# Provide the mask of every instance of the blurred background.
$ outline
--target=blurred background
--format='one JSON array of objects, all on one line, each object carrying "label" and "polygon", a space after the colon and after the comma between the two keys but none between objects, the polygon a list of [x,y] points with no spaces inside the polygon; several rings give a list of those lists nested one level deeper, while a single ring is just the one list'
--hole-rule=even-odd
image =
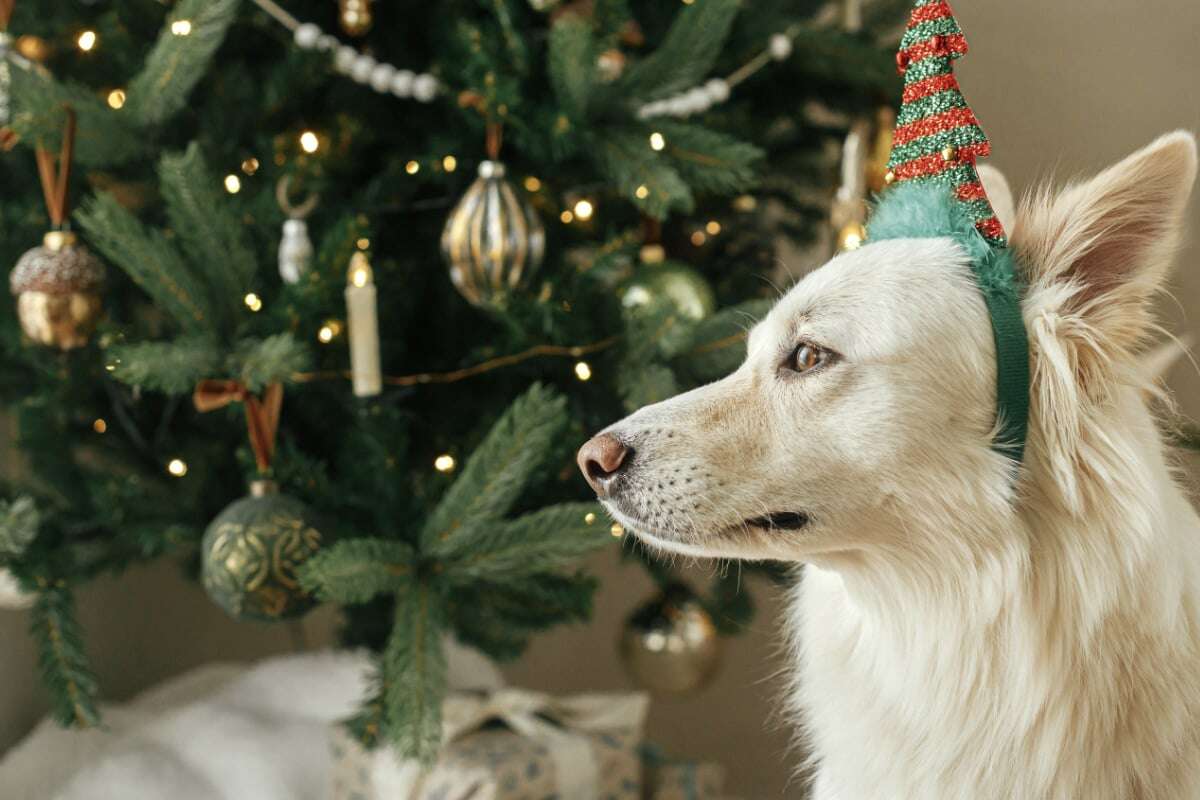
[{"label": "blurred background", "polygon": [[[1200,5],[1190,0],[1144,0],[1109,3],[960,0],[953,4],[971,45],[971,55],[959,63],[958,74],[964,91],[994,145],[992,163],[1006,173],[1018,194],[1043,179],[1090,175],[1173,128],[1200,129]],[[110,699],[125,698],[167,677],[207,661],[252,659],[302,646],[319,647],[333,644],[334,613],[324,607],[302,622],[302,644],[291,628],[232,621],[209,601],[200,585],[181,580],[175,563],[135,567],[118,582],[104,577],[77,593],[79,612],[95,668]],[[724,640],[724,663],[714,683],[694,696],[656,698],[650,714],[649,737],[674,751],[727,765],[729,793],[752,798],[788,796],[790,767],[799,760],[790,747],[790,729],[775,713],[782,684],[777,675],[789,667],[779,648],[778,627],[784,615],[782,590],[758,576],[745,580],[759,607],[746,634]],[[614,646],[627,616],[651,591],[647,574],[607,550],[591,557],[588,566],[601,579],[592,623],[558,628],[535,639],[527,654],[504,670],[511,682],[556,691],[629,688]],[[0,610],[0,752],[17,741],[46,711],[25,611]],[[1194,202],[1189,213],[1192,237],[1177,263],[1172,296],[1163,302],[1162,313],[1171,332],[1200,334],[1200,214]],[[1184,360],[1171,371],[1167,381],[1188,418],[1200,418],[1200,373]],[[781,272],[801,274],[817,265],[797,250]],[[1,462],[6,475],[20,468],[10,447]],[[714,567],[702,564],[691,567],[704,580]],[[1196,463],[1190,463],[1185,475],[1194,482]]]}]

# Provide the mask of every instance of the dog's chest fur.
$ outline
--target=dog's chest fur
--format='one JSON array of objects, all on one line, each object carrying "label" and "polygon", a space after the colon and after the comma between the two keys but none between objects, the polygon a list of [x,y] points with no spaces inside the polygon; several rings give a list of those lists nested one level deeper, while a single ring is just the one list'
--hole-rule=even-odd
[{"label": "dog's chest fur", "polygon": [[[1200,797],[1200,594],[1192,541],[1200,530],[1196,515],[1161,465],[1151,466],[1163,524],[1141,539],[1134,520],[1039,520],[1046,527],[1083,526],[1061,540],[1084,543],[1081,548],[1015,548],[946,583],[850,567],[838,571],[809,566],[795,592],[790,623],[797,663],[792,701],[816,771],[815,800],[990,798],[1083,798],[1102,800]],[[1096,557],[1108,546],[1125,555],[1126,564]],[[1139,510],[1115,496],[1108,513],[1124,504],[1132,515]]]}]

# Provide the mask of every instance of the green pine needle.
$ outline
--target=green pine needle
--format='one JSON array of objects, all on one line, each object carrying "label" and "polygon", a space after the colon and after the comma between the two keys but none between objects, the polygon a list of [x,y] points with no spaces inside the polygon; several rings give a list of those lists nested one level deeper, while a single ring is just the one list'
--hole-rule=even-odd
[{"label": "green pine needle", "polygon": [[301,584],[306,590],[315,594],[323,601],[344,604],[364,603],[381,593],[403,591],[408,584],[416,580],[416,565],[415,552],[411,546],[403,542],[374,539],[354,539],[336,543],[311,557],[301,568],[299,574]]},{"label": "green pine needle", "polygon": [[159,164],[160,183],[172,229],[189,259],[205,277],[209,290],[211,307],[218,313],[223,324],[231,326],[243,315],[242,299],[252,286],[256,270],[256,258],[247,240],[246,227],[235,213],[219,182],[202,158],[198,144],[193,141],[183,154],[165,154]]},{"label": "green pine needle", "polygon": [[585,118],[589,99],[594,85],[596,65],[596,46],[590,25],[576,14],[563,15],[551,28],[549,40],[548,69],[552,85],[561,108],[576,124]]},{"label": "green pine needle", "polygon": [[170,394],[186,394],[191,392],[198,381],[221,374],[222,359],[215,342],[204,336],[186,336],[169,342],[155,342],[115,345],[108,348],[107,354],[113,377],[129,385]]},{"label": "green pine needle", "polygon": [[289,333],[281,333],[262,339],[250,339],[240,342],[233,355],[228,370],[229,374],[237,375],[250,391],[256,392],[273,383],[290,383],[295,374],[306,369],[309,363],[309,350]]},{"label": "green pine needle", "polygon": [[628,70],[623,78],[617,84],[622,94],[642,101],[659,99],[693,87],[707,77],[720,53],[738,10],[739,0],[696,0],[690,5],[684,6],[678,13],[661,45],[654,53]]},{"label": "green pine needle", "polygon": [[[131,80],[127,91],[128,101],[123,111],[144,126],[162,124],[184,107],[193,88],[207,72],[211,58],[224,39],[227,31],[237,14],[239,0],[180,0],[169,16],[140,73]],[[171,29],[173,22],[186,20],[191,26],[187,35],[176,35]]]},{"label": "green pine needle", "polygon": [[441,739],[441,705],[446,689],[446,663],[442,640],[444,625],[442,601],[426,583],[412,580],[396,597],[394,625],[382,658],[382,682],[384,694],[387,738],[402,757],[419,759],[424,765],[436,761]]},{"label": "green pine needle", "polygon": [[458,537],[455,548],[445,554],[445,579],[454,582],[489,581],[499,583],[521,581],[533,574],[559,569],[612,542],[601,508],[596,503],[568,503],[543,508],[508,522],[496,523],[481,523],[475,534]]},{"label": "green pine needle", "polygon": [[83,648],[81,632],[76,619],[73,595],[68,589],[56,586],[44,589],[37,594],[31,613],[30,627],[39,649],[39,665],[45,682],[51,693],[51,714],[60,724],[81,727],[93,727],[99,724],[100,716],[96,701],[97,683]]},{"label": "green pine needle", "polygon": [[120,204],[112,194],[102,193],[89,198],[75,216],[91,242],[107,259],[125,271],[165,311],[187,332],[202,332],[211,327],[213,317],[207,299],[210,295],[205,285],[161,232],[146,226]]},{"label": "green pine needle", "polygon": [[428,519],[421,533],[421,550],[423,554],[436,556],[461,552],[467,547],[458,539],[480,523],[500,519],[508,511],[567,423],[564,398],[540,384],[535,384],[512,404],[468,460],[462,472]]}]

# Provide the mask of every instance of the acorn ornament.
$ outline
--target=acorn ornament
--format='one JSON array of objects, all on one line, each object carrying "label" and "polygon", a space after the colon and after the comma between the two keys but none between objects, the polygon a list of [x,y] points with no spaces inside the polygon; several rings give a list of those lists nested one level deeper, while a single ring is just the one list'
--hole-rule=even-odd
[{"label": "acorn ornament", "polygon": [[300,586],[297,574],[298,568],[322,546],[323,538],[308,507],[300,501],[280,493],[274,481],[261,479],[251,482],[249,494],[226,507],[208,526],[202,541],[202,583],[212,600],[234,618],[264,621],[275,621],[300,616],[312,608],[317,601]]},{"label": "acorn ornament", "polygon": [[26,337],[38,344],[66,351],[87,344],[103,311],[101,293],[106,273],[102,262],[81,244],[71,232],[64,229],[68,216],[68,186],[75,135],[75,115],[68,107],[60,154],[57,159],[40,145],[36,149],[37,165],[49,216],[54,228],[44,236],[42,245],[23,254],[10,274],[10,289],[17,299],[17,314]]},{"label": "acorn ornament", "polygon": [[103,264],[68,231],[51,231],[45,235],[42,245],[26,252],[18,261],[10,275],[10,289],[17,299],[17,313],[22,329],[28,338],[39,345],[50,346],[65,351],[86,345],[104,310],[100,293],[104,283],[105,271]]},{"label": "acorn ornament", "polygon": [[684,694],[696,691],[706,686],[719,668],[721,656],[720,637],[712,618],[689,588],[681,584],[670,584],[658,595],[637,609],[628,620],[620,638],[620,654],[627,671],[639,686],[654,692],[669,694]]},{"label": "acorn ornament", "polygon": [[480,163],[477,177],[448,216],[441,237],[441,249],[448,266],[451,281],[460,294],[473,305],[501,309],[505,307],[510,296],[528,283],[541,264],[545,251],[545,230],[534,208],[518,194],[506,179],[504,165],[493,157]]}]

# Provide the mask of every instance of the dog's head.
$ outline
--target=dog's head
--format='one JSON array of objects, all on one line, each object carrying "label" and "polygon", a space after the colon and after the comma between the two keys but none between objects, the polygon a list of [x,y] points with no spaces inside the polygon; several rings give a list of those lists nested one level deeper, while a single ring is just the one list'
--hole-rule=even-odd
[{"label": "dog's head", "polygon": [[[668,551],[703,556],[805,560],[827,553],[852,553],[873,549],[918,550],[942,520],[948,527],[965,505],[1001,511],[1015,504],[1011,462],[992,447],[995,428],[995,353],[989,316],[965,251],[951,238],[884,240],[838,256],[800,281],[750,333],[744,364],[726,379],[645,408],[606,429],[581,448],[578,461],[587,479],[614,517],[643,540]],[[1087,501],[1078,476],[1104,447],[1091,423],[1134,371],[1135,352],[1151,323],[1149,304],[1168,267],[1196,168],[1196,145],[1189,133],[1170,134],[1088,182],[1032,198],[1016,216],[1004,180],[990,170],[982,175],[998,214],[1010,232],[1025,288],[1022,310],[1030,340],[1033,377],[1031,424],[1026,469],[1050,485],[1054,501],[1075,510]]]}]

